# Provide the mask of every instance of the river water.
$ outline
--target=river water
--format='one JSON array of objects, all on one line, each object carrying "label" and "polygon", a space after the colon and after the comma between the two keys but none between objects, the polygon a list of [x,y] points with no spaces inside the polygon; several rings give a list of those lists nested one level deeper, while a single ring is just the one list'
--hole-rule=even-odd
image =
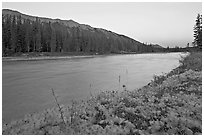
[{"label": "river water", "polygon": [[[153,78],[154,74],[158,75],[168,72],[179,65],[180,56],[186,54],[178,53],[168,53],[164,54],[141,54],[98,56],[91,58],[82,58],[55,60],[27,61],[20,61],[2,62],[2,115],[3,123],[22,118],[25,114],[42,111],[44,109],[56,106],[55,101],[51,93],[51,89],[53,88],[58,97],[60,104],[67,104],[74,100],[85,99],[92,94],[106,90],[122,90],[122,85],[126,85],[128,90],[132,90],[143,86],[150,82]],[[119,76],[120,78],[120,84],[119,81]]]}]

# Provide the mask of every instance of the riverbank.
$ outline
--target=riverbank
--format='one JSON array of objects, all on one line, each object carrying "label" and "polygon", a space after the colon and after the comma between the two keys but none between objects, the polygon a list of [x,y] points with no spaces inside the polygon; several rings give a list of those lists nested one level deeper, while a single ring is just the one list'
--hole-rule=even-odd
[{"label": "riverbank", "polygon": [[17,53],[11,56],[6,57],[2,57],[2,61],[26,61],[43,60],[54,60],[63,59],[80,58],[88,58],[92,57],[98,54],[92,53],[75,52],[67,52],[61,53],[53,52],[55,53],[47,52],[32,52],[30,53]]},{"label": "riverbank", "polygon": [[[103,54],[99,53],[95,53],[77,52],[65,52],[61,53],[53,52],[55,53],[47,52],[32,52],[30,53],[17,53],[11,56],[2,57],[2,61],[4,62],[15,61],[30,61],[47,60],[56,60],[67,59],[84,58],[92,58],[98,56],[104,56],[108,55],[109,56],[113,55],[117,55],[138,54],[158,54],[158,53],[162,54],[166,54],[168,52],[158,52],[148,53],[130,52],[112,53],[105,53]],[[174,53],[176,52],[171,52]]]},{"label": "riverbank", "polygon": [[4,57],[3,56],[2,61],[6,62],[11,61],[29,61],[44,60],[56,60],[67,59],[82,58],[91,58],[95,56],[85,55],[87,56],[54,56],[48,57],[50,56],[35,57]]},{"label": "riverbank", "polygon": [[61,111],[57,108],[48,109],[41,113],[27,115],[23,120],[14,121],[9,124],[3,126],[3,134],[110,134],[168,134],[201,134],[202,130],[202,53],[194,53],[181,60],[181,65],[166,75],[159,76],[155,76],[153,81],[151,81],[148,85],[133,91],[128,91],[124,89],[124,91],[108,91],[102,92],[96,95],[92,95],[89,99],[83,101],[73,102],[72,105],[63,106]]}]

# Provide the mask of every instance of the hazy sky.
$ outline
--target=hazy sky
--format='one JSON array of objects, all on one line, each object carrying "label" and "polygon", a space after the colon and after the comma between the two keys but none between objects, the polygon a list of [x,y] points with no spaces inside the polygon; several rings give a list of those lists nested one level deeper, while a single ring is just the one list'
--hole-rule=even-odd
[{"label": "hazy sky", "polygon": [[65,3],[59,2],[60,3],[49,2],[51,3],[46,2],[42,3],[42,2],[33,3],[33,2],[24,3],[4,2],[1,7],[16,10],[25,14],[36,16],[52,18],[56,18],[68,20],[71,19],[79,23],[91,25],[92,27],[103,28],[121,34],[125,35],[141,42],[148,43],[156,43],[161,45],[165,47],[169,46],[172,47],[176,46],[180,46],[184,47],[187,43],[191,43],[193,40],[193,28],[197,14],[202,12],[202,2],[188,2],[180,3],[176,2],[172,3],[168,2],[163,3],[157,2],[152,3],[148,2],[143,3],[135,2],[129,3],[131,2],[123,3],[120,2],[116,3],[87,3],[89,2],[81,3]]}]

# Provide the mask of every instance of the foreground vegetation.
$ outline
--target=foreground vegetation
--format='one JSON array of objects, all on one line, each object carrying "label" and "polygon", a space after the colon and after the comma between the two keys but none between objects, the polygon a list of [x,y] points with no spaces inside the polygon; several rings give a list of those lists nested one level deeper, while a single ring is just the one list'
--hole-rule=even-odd
[{"label": "foreground vegetation", "polygon": [[202,53],[191,53],[190,55],[180,61],[181,65],[166,75],[156,76],[154,78],[148,85],[133,91],[108,91],[102,92],[96,95],[92,95],[89,100],[75,102],[74,100],[71,105],[58,107],[45,110],[41,113],[32,114],[25,116],[23,120],[14,121],[9,124],[3,124],[3,134],[110,134],[128,134],[135,135],[158,134],[185,134],[189,135],[198,134],[202,134],[202,58]]}]

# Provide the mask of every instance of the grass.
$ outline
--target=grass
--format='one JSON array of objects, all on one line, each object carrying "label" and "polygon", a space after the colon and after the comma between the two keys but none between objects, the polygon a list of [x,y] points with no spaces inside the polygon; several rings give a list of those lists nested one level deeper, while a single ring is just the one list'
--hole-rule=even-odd
[{"label": "grass", "polygon": [[202,52],[191,52],[189,56],[185,57],[181,57],[180,64],[180,66],[171,71],[168,75],[169,76],[176,74],[179,74],[185,72],[187,70],[191,70],[189,69],[196,71],[202,71]]},{"label": "grass", "polygon": [[181,66],[185,69],[189,70],[190,69],[196,71],[202,71],[202,62],[201,64],[202,60],[202,52],[193,52],[195,53],[191,53],[190,56],[185,57],[185,58],[183,57],[181,61],[180,59]]},{"label": "grass", "polygon": [[[141,135],[155,134],[170,135],[191,135],[202,134],[202,82],[201,53],[191,53],[188,57],[184,58],[180,61],[181,65],[170,73],[160,76],[155,76],[155,79],[145,86],[137,90],[131,91],[125,90],[121,92],[115,91],[105,91],[90,97],[90,99],[78,101],[73,101],[71,105],[65,106],[60,106],[56,108],[48,109],[40,113],[32,114],[27,116],[23,119],[18,121],[14,121],[9,124],[3,126],[2,134],[83,134],[81,135],[97,134],[103,135],[104,134],[112,135],[110,134]],[[61,117],[61,113],[63,113],[63,120]],[[65,120],[66,126],[64,123]]]}]

